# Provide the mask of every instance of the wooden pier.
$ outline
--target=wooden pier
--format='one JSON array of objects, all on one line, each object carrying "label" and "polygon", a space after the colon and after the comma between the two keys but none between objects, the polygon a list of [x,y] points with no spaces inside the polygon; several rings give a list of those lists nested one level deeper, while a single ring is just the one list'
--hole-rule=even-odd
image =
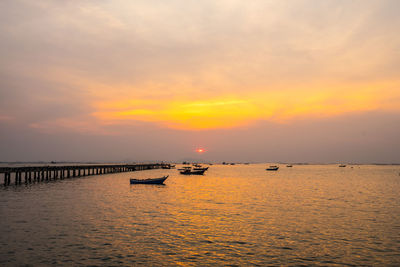
[{"label": "wooden pier", "polygon": [[156,164],[106,164],[102,165],[98,164],[82,165],[63,165],[31,166],[9,167],[0,167],[0,178],[2,173],[4,177],[4,186],[9,186],[13,181],[15,185],[19,185],[24,182],[25,184],[39,182],[62,179],[85,176],[106,174],[154,169],[162,168],[163,164]]}]

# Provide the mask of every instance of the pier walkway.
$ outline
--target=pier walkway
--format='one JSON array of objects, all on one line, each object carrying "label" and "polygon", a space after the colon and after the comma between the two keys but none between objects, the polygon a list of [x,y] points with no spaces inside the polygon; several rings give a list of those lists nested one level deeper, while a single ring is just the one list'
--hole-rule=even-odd
[{"label": "pier walkway", "polygon": [[77,177],[115,173],[155,169],[161,168],[162,164],[156,163],[154,164],[109,164],[65,165],[51,165],[8,167],[0,167],[0,177],[4,176],[4,186],[8,186],[12,183],[11,180],[13,180],[15,185],[21,185],[23,180],[25,184],[34,182],[38,182]]}]

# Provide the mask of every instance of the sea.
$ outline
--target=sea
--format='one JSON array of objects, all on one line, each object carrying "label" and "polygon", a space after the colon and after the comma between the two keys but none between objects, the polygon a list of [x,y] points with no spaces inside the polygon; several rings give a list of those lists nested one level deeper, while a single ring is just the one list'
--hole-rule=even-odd
[{"label": "sea", "polygon": [[[90,176],[16,186],[0,187],[0,266],[400,266],[400,166],[352,165],[340,169],[337,165],[293,165],[292,169],[281,163],[279,171],[265,171],[270,164],[260,164],[212,165],[204,176],[194,176],[180,175],[176,169],[162,169]],[[130,185],[129,178],[154,178],[169,175],[164,185]]]}]

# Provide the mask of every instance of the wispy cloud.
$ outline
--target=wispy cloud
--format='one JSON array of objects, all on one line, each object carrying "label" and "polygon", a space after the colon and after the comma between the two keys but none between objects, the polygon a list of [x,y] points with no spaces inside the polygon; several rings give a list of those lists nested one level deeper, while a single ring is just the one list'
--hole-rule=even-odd
[{"label": "wispy cloud", "polygon": [[249,2],[227,0],[217,1],[176,0],[167,2],[158,0],[136,1],[121,0],[109,1],[2,0],[0,4],[0,121],[14,121],[44,132],[70,130],[88,134],[100,133],[114,135],[137,124],[186,131],[245,128],[263,121],[291,124],[299,119],[332,118],[345,114],[375,111],[400,112],[400,34],[399,0],[368,0],[342,1],[292,0],[272,1],[256,0]]}]

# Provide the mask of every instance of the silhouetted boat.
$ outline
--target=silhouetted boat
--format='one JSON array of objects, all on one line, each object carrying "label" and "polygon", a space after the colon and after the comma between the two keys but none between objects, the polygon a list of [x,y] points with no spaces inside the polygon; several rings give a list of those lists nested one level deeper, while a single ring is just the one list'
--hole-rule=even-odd
[{"label": "silhouetted boat", "polygon": [[204,170],[206,171],[210,168],[208,167],[204,167],[200,166],[200,167],[193,168],[193,170]]},{"label": "silhouetted boat", "polygon": [[274,166],[271,166],[265,169],[268,171],[277,171],[279,168],[279,166],[278,166],[272,165]]},{"label": "silhouetted boat", "polygon": [[142,179],[130,179],[130,184],[163,184],[164,182],[169,176],[168,175],[160,178],[156,178]]},{"label": "silhouetted boat", "polygon": [[177,171],[191,170],[191,167],[189,166],[185,166],[176,170],[179,170]]},{"label": "silhouetted boat", "polygon": [[166,165],[162,165],[161,168],[164,169],[170,169],[175,168],[175,165],[172,165],[168,164]]},{"label": "silhouetted boat", "polygon": [[204,169],[199,170],[195,170],[190,168],[185,168],[182,170],[180,170],[180,174],[187,175],[203,175],[206,170]]},{"label": "silhouetted boat", "polygon": [[289,164],[285,167],[293,167],[293,165]]},{"label": "silhouetted boat", "polygon": [[346,167],[346,165],[344,164],[340,164],[339,167]]}]

